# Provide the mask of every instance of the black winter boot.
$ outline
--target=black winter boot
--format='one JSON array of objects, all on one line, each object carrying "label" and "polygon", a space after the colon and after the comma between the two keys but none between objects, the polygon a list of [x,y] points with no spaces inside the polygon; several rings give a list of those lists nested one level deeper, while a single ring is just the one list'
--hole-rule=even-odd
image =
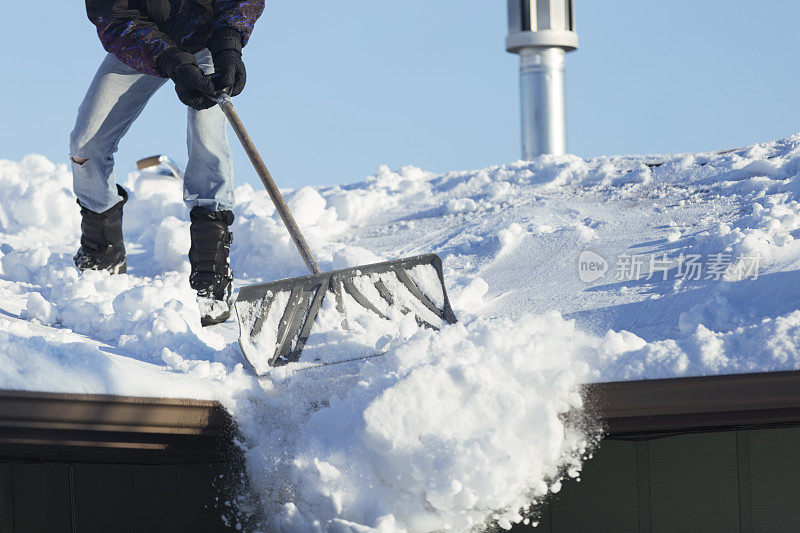
[{"label": "black winter boot", "polygon": [[234,216],[231,211],[211,211],[195,206],[190,212],[191,224],[191,247],[189,253],[191,266],[190,285],[197,292],[201,315],[201,322],[204,327],[226,321],[230,316],[232,285],[233,277],[229,262],[230,245],[233,241],[233,235],[228,228],[233,222]]},{"label": "black winter boot", "polygon": [[106,270],[112,274],[125,273],[127,269],[126,254],[123,240],[122,225],[123,205],[128,201],[128,192],[117,184],[118,191],[123,200],[102,213],[97,213],[81,206],[81,214],[82,218],[81,227],[81,245],[77,253],[73,258],[76,266],[80,271],[91,270]]}]

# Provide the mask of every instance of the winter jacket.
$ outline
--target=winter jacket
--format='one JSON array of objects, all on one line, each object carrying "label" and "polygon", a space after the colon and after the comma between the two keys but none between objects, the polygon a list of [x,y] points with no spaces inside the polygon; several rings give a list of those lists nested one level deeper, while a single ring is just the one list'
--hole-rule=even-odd
[{"label": "winter jacket", "polygon": [[232,28],[241,35],[242,45],[246,44],[256,21],[264,10],[264,0],[86,0],[86,7],[89,20],[95,25],[103,47],[127,65],[145,74],[168,77],[156,67],[156,59],[167,50],[175,47],[194,53],[204,48],[215,31]]}]

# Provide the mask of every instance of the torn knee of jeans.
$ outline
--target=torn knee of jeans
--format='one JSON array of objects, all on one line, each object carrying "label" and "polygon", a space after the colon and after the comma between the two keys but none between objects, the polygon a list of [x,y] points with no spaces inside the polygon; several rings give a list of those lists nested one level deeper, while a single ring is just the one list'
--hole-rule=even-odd
[{"label": "torn knee of jeans", "polygon": [[81,158],[74,156],[70,156],[71,161],[80,166],[82,166],[90,159],[86,158]]}]

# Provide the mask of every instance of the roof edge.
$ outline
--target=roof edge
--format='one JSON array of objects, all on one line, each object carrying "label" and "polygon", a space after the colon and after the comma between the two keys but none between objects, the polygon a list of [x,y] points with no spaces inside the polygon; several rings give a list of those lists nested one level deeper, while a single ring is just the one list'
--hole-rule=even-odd
[{"label": "roof edge", "polygon": [[[220,403],[206,400],[154,398],[83,394],[46,393],[0,390],[0,461],[40,461],[112,463],[202,463],[230,460],[234,453],[235,424]],[[800,371],[673,378],[650,380],[588,384],[583,388],[587,406],[605,422],[608,438],[655,438],[669,434],[800,424]]]},{"label": "roof edge", "polygon": [[0,461],[36,461],[152,463],[204,463],[225,460],[230,454],[235,426],[230,416],[217,401],[80,394],[48,393],[0,390]]},{"label": "roof edge", "polygon": [[800,424],[800,370],[775,372],[688,377],[621,382],[598,383],[586,385],[586,395],[589,402],[604,420],[610,436],[670,432],[717,431],[727,428]]}]

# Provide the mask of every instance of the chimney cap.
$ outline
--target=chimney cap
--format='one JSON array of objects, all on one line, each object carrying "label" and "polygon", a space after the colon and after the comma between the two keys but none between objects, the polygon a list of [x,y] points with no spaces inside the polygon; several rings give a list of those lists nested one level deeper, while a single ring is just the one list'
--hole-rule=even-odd
[{"label": "chimney cap", "polygon": [[506,48],[508,52],[519,53],[520,49],[535,47],[560,47],[569,52],[578,48],[578,36],[575,30],[573,0],[508,0],[508,11],[509,33],[506,39]]}]

